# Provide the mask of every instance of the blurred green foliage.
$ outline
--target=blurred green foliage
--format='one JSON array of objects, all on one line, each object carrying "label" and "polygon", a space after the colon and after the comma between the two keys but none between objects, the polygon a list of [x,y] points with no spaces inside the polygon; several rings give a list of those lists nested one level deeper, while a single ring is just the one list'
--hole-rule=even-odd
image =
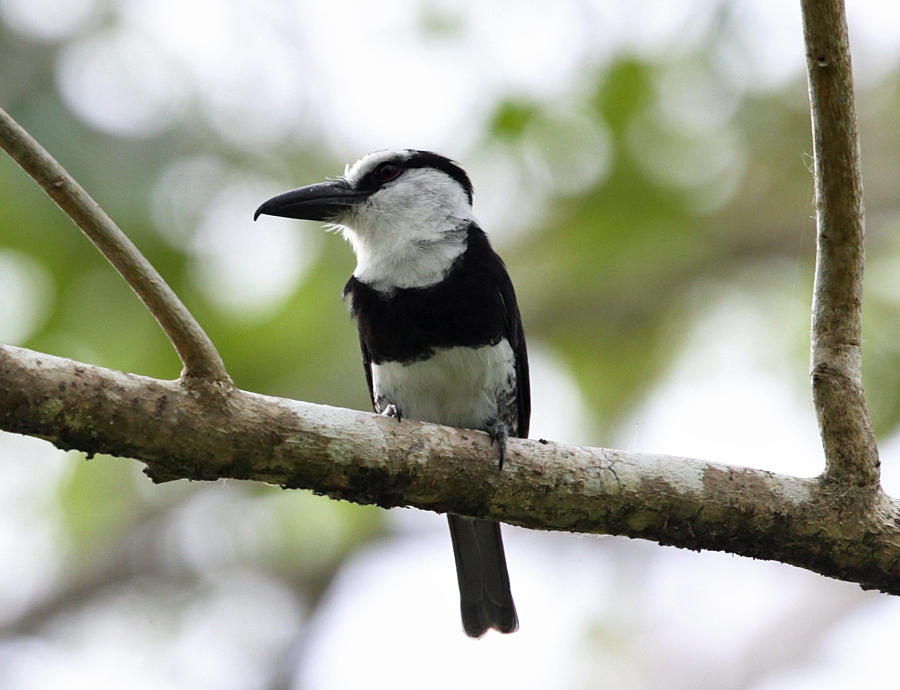
[{"label": "blurred green foliage", "polygon": [[[548,347],[565,365],[584,396],[593,426],[585,443],[602,444],[678,356],[695,316],[713,304],[725,285],[752,295],[761,289],[777,290],[805,302],[809,294],[814,243],[809,127],[802,82],[789,83],[781,93],[734,93],[712,56],[697,54],[660,61],[628,55],[586,74],[584,87],[564,108],[586,114],[609,141],[605,171],[577,192],[562,192],[549,199],[544,216],[503,251],[517,288],[529,339]],[[260,318],[248,319],[217,307],[192,276],[194,256],[187,246],[177,247],[156,228],[150,201],[159,177],[176,158],[212,154],[236,168],[287,184],[317,179],[342,169],[326,148],[277,141],[253,154],[239,150],[200,122],[137,140],[109,135],[84,125],[63,103],[53,82],[53,63],[46,46],[31,44],[0,28],[0,101],[95,196],[176,290],[216,343],[236,384],[247,390],[361,409],[369,407],[353,325],[338,297],[353,264],[349,249],[334,237],[322,243],[312,264],[285,299]],[[151,317],[91,245],[10,160],[0,158],[0,251],[28,258],[41,268],[48,295],[39,326],[19,345],[104,366],[162,378],[176,378],[180,363]],[[900,144],[894,113],[900,108],[900,78],[892,76],[862,93],[862,127],[868,196],[870,265],[877,284],[865,301],[865,381],[876,431],[884,438],[900,423],[900,353],[895,285],[900,253],[894,179]],[[236,554],[288,580],[314,603],[343,557],[383,528],[382,512],[263,486],[230,487],[259,528],[255,540],[234,538]],[[72,462],[60,478],[52,506],[73,559],[82,568],[129,531],[193,501],[205,486],[162,487],[151,493],[134,465],[99,457],[87,463]],[[480,142],[515,160],[526,139],[544,131],[537,149],[548,152],[565,126],[557,104],[507,95],[498,99],[485,123]],[[709,126],[683,126],[665,106],[661,95],[674,70],[699,73],[737,100],[732,113]],[[797,375],[790,383],[805,387],[807,316],[799,313],[788,326]],[[443,40],[460,28],[455,17],[427,13],[420,18],[425,31]],[[722,164],[716,150],[700,155],[716,135],[735,150]],[[546,165],[542,173],[551,181],[564,172]]]}]

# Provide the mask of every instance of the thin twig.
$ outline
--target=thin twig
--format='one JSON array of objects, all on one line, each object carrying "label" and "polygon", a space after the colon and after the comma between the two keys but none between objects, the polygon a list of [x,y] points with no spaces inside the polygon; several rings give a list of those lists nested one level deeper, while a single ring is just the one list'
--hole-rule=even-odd
[{"label": "thin twig", "polygon": [[842,0],[802,0],[802,5],[813,135],[817,222],[816,272],[812,313],[811,370],[814,401],[826,458],[826,479],[873,488],[879,484],[878,452],[865,403],[861,379],[860,325],[864,252],[864,215],[860,159],[847,24]]},{"label": "thin twig", "polygon": [[43,147],[36,141],[4,110],[0,107],[0,145],[44,190],[75,223],[122,276],[158,322],[177,352],[183,364],[182,377],[221,381],[227,381],[228,377],[222,359],[209,338],[175,293],[129,239],[90,196]]}]

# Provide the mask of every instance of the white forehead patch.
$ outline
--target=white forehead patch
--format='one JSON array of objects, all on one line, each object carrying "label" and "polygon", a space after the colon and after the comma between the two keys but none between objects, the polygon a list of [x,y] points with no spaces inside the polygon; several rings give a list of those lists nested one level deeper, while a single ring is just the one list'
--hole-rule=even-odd
[{"label": "white forehead patch", "polygon": [[393,150],[383,150],[370,153],[364,156],[352,165],[348,164],[345,168],[343,177],[352,185],[356,185],[365,175],[373,170],[383,162],[391,160],[398,160],[403,161],[407,160],[413,156],[414,151],[407,149],[397,149]]}]

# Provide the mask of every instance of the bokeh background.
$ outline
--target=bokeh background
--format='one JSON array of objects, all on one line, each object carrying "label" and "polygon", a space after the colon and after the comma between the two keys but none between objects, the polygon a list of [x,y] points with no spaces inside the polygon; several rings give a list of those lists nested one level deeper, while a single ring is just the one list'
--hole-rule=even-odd
[{"label": "bokeh background", "polygon": [[[823,468],[808,384],[808,336],[814,238],[810,141],[799,3],[776,0],[682,0],[517,2],[228,0],[0,0],[0,101],[105,207],[171,283],[212,336],[240,388],[364,410],[368,404],[353,326],[338,295],[354,264],[348,245],[311,224],[251,216],[269,195],[334,175],[370,149],[401,147],[430,148],[459,160],[474,179],[476,214],[504,257],[517,287],[532,359],[535,437],[697,457],[811,476]],[[785,566],[718,554],[685,552],[633,540],[506,529],[507,554],[521,621],[519,633],[470,641],[460,631],[452,555],[443,517],[412,510],[381,511],[259,484],[232,482],[150,484],[135,461],[62,452],[37,439],[0,434],[0,688],[264,689],[423,688],[833,688],[891,686],[900,624],[899,600]],[[163,379],[178,376],[179,363],[151,317],[88,242],[12,162],[0,158],[0,341]],[[900,495],[900,203],[900,6],[893,0],[849,0],[869,220],[864,338],[865,382],[889,492]]]}]

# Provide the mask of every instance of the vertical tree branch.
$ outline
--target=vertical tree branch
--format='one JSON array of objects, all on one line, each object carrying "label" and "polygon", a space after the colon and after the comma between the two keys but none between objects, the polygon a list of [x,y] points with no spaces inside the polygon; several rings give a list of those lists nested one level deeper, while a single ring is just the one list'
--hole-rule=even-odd
[{"label": "vertical tree branch", "polygon": [[814,401],[826,458],[825,478],[860,486],[877,487],[879,482],[878,452],[865,404],[861,379],[860,324],[864,251],[864,217],[858,134],[856,120],[848,34],[843,0],[801,0],[802,6],[813,136],[817,223],[817,257],[812,314],[811,371]]},{"label": "vertical tree branch", "polygon": [[161,276],[128,238],[90,196],[45,149],[36,141],[0,107],[0,145],[44,190],[75,223],[122,276],[158,322],[177,352],[183,364],[182,377],[222,381],[229,380],[221,357],[205,332]]}]

